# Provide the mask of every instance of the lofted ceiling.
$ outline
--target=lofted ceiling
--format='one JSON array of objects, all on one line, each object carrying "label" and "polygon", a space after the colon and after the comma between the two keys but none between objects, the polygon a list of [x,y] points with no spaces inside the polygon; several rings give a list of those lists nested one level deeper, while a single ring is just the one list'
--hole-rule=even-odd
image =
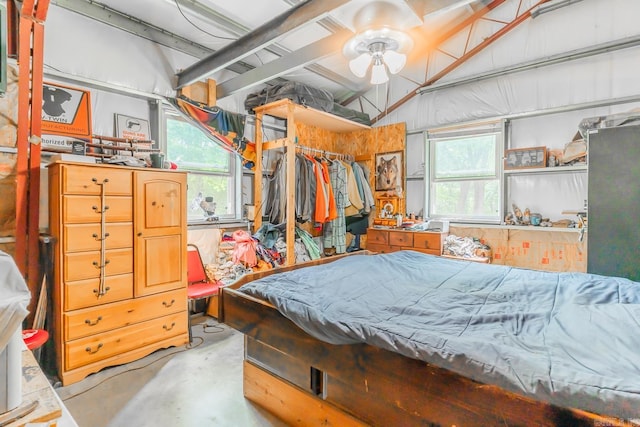
[{"label": "lofted ceiling", "polygon": [[[388,0],[378,1],[356,0],[106,0],[51,0],[51,4],[65,8],[188,54],[193,57],[193,64],[183,70],[176,70],[176,88],[209,78],[216,80],[218,98],[259,91],[263,86],[290,80],[331,91],[336,101],[346,105],[366,101],[366,94],[375,89],[366,78],[358,78],[350,72],[347,58],[341,53],[345,43],[368,22],[376,21],[397,27],[411,35],[414,43],[406,65],[386,86],[385,106],[377,105],[375,111],[380,112],[395,108],[413,96],[420,89],[434,83],[490,43],[530,16],[529,12],[550,0]],[[500,7],[505,10],[501,19],[485,16]],[[553,3],[572,3],[581,0],[552,0]],[[452,48],[446,44],[457,39],[457,48]],[[389,10],[397,12],[393,17]]]}]

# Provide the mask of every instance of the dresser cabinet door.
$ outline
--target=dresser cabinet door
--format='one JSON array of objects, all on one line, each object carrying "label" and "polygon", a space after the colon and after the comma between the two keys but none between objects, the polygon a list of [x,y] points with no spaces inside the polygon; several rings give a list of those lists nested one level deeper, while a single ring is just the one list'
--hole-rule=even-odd
[{"label": "dresser cabinet door", "polygon": [[186,239],[186,175],[175,173],[142,171],[135,174],[135,219],[134,223],[135,235],[135,296],[141,296],[162,292],[186,286]]}]

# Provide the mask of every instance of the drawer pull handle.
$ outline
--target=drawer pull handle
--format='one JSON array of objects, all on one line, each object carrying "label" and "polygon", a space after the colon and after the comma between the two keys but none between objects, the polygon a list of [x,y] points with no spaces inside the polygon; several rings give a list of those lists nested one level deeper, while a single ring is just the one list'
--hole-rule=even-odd
[{"label": "drawer pull handle", "polygon": [[109,233],[105,233],[103,237],[101,239],[97,233],[93,233],[92,236],[96,241],[102,241],[106,240],[107,237],[109,237]]},{"label": "drawer pull handle", "polygon": [[163,329],[166,329],[164,330],[169,331],[173,329],[175,325],[175,322],[171,322],[173,323],[169,326],[165,325],[163,325]]},{"label": "drawer pull handle", "polygon": [[167,303],[168,302],[164,301],[161,303],[167,308],[168,308],[174,305],[175,301],[175,299],[172,299],[171,302]]},{"label": "drawer pull handle", "polygon": [[110,290],[110,286],[109,288],[108,286],[104,288],[104,291],[101,295],[98,289],[93,289],[93,293],[97,295],[98,296],[102,296],[106,295],[106,293]]},{"label": "drawer pull handle", "polygon": [[[86,318],[85,323],[90,326],[94,326],[96,325],[102,320],[102,316],[98,316],[95,322],[93,322],[89,319],[87,319]],[[95,293],[98,290],[94,290]]]},{"label": "drawer pull handle", "polygon": [[103,344],[101,343],[99,343],[95,350],[92,350],[91,347],[87,347],[86,346],[85,351],[90,354],[94,354],[98,352],[103,346]]},{"label": "drawer pull handle", "polygon": [[92,182],[93,182],[99,185],[106,183],[110,182],[109,181],[109,180],[110,179],[106,178],[101,182],[103,183],[98,183],[98,179],[94,177],[93,179],[92,177]]},{"label": "drawer pull handle", "polygon": [[92,263],[97,269],[101,269],[110,263],[110,260],[106,259],[104,260],[104,264],[100,265],[99,262],[95,261],[92,262]]},{"label": "drawer pull handle", "polygon": [[102,214],[106,212],[109,208],[109,206],[107,205],[104,206],[102,210],[99,210],[97,205],[93,205],[92,208],[93,209],[95,213]]}]

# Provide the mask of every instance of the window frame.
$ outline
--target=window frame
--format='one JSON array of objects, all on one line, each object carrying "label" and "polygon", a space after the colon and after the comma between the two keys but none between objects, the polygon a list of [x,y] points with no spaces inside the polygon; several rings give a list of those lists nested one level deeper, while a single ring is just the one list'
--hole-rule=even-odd
[{"label": "window frame", "polygon": [[[242,173],[243,169],[242,162],[239,156],[227,147],[220,141],[203,130],[198,124],[194,123],[169,104],[162,111],[162,151],[169,154],[169,144],[167,124],[169,120],[178,120],[187,123],[202,132],[203,136],[210,139],[228,152],[229,158],[229,167],[227,171],[204,170],[195,168],[190,168],[181,163],[179,169],[188,173],[187,182],[189,182],[189,176],[199,175],[204,176],[223,177],[230,180],[230,186],[231,200],[227,201],[233,208],[234,212],[231,214],[215,214],[220,219],[215,223],[237,222],[242,220]],[[188,225],[212,224],[212,222],[206,220],[203,214],[200,214],[200,218],[196,219],[190,209],[192,200],[187,200],[186,212]]]},{"label": "window frame", "polygon": [[[504,120],[446,128],[428,130],[424,132],[425,144],[425,204],[424,208],[427,218],[448,220],[457,223],[482,224],[501,224],[504,216],[504,179],[502,159],[505,143],[506,125]],[[440,141],[483,136],[496,134],[494,159],[495,163],[495,173],[490,175],[480,175],[458,176],[443,178],[436,178],[435,173],[436,169],[435,142]],[[443,215],[433,213],[433,204],[436,184],[450,182],[478,181],[495,180],[498,184],[498,213],[494,216],[481,216],[463,217],[449,214]]]}]

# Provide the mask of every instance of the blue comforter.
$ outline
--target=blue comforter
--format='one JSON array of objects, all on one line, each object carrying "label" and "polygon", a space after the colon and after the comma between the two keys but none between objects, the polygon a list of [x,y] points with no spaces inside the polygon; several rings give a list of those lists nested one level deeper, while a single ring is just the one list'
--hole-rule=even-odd
[{"label": "blue comforter", "polygon": [[561,406],[577,408],[624,418],[640,418],[640,283],[624,279],[580,273],[551,273],[446,259],[410,251],[376,255],[353,255],[330,263],[272,275],[242,286],[242,292],[268,300],[285,316],[314,337],[333,344],[367,343],[442,367],[476,380]]}]

